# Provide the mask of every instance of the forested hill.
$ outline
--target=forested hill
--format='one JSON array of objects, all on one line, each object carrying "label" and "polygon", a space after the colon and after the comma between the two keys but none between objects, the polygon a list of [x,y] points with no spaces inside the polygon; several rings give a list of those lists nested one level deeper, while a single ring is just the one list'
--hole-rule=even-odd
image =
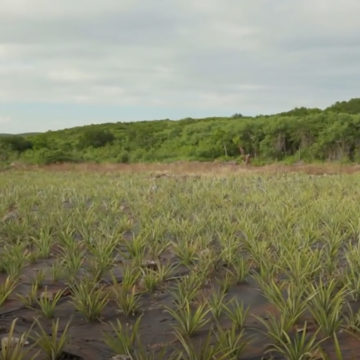
[{"label": "forested hill", "polygon": [[5,162],[20,161],[30,163],[45,163],[69,161],[79,162],[83,161],[110,162],[148,162],[186,160],[247,160],[255,164],[269,163],[275,161],[293,162],[302,161],[360,161],[360,99],[353,99],[349,101],[338,102],[324,110],[316,109],[300,108],[274,115],[248,117],[237,114],[231,117],[217,117],[201,119],[189,118],[177,121],[165,120],[93,125],[37,134],[21,135],[0,135],[0,161]]}]

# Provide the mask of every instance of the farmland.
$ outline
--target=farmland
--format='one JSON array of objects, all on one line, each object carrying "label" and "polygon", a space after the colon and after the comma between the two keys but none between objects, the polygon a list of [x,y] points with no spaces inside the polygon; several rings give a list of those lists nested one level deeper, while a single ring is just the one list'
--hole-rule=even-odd
[{"label": "farmland", "polygon": [[356,359],[360,350],[360,173],[347,173],[317,175],[300,172],[252,171],[204,174],[144,171],[102,171],[47,169],[28,170],[14,169],[0,172],[0,336],[3,340],[0,359],[104,359],[146,359],[218,359]]}]

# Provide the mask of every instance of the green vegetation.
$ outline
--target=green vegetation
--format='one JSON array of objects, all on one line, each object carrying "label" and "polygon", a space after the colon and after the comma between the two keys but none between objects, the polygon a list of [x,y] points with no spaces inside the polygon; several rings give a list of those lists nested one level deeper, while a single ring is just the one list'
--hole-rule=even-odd
[{"label": "green vegetation", "polygon": [[248,157],[254,165],[279,161],[290,163],[300,161],[327,161],[358,162],[360,158],[360,99],[353,99],[347,102],[339,102],[322,111],[318,109],[297,108],[287,112],[269,116],[246,117],[236,114],[231,117],[196,119],[189,118],[177,121],[164,120],[94,125],[36,134],[17,136],[8,136],[4,135],[0,137],[0,161],[7,163],[18,161],[27,163],[44,164],[60,162],[151,162],[185,160],[211,161],[215,159],[245,161]]},{"label": "green vegetation", "polygon": [[[307,359],[351,359],[350,342],[355,354],[359,354],[360,344],[359,285],[358,281],[360,244],[360,175],[313,176],[298,173],[263,175],[251,173],[223,176],[155,176],[150,173],[111,173],[28,171],[11,170],[0,174],[0,252],[5,265],[1,267],[0,298],[3,332],[19,339],[11,346],[1,348],[3,358],[24,358],[23,354],[40,352],[49,359],[61,359],[76,344],[80,353],[90,346],[95,358],[108,360],[115,353],[133,359],[225,359],[254,358]],[[18,322],[15,329],[14,318],[20,315],[32,320]],[[26,338],[31,339],[31,344],[25,345]],[[18,354],[11,357],[4,352]]]}]

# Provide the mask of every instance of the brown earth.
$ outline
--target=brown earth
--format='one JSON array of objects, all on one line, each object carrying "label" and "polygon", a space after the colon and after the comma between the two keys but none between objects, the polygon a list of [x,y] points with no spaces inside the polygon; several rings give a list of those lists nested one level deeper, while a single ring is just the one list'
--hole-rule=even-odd
[{"label": "brown earth", "polygon": [[231,174],[242,174],[253,173],[266,174],[279,173],[300,172],[315,175],[350,174],[360,172],[360,165],[356,164],[342,164],[332,163],[310,164],[298,163],[293,165],[273,164],[261,166],[245,165],[238,164],[234,162],[176,162],[168,164],[162,163],[149,163],[123,164],[103,163],[101,164],[91,163],[71,164],[73,163],[55,164],[41,166],[17,164],[12,164],[11,169],[32,170],[39,169],[49,171],[78,171],[113,172],[126,172],[130,173],[145,172],[151,172],[158,176],[175,175],[216,175],[223,176]]}]

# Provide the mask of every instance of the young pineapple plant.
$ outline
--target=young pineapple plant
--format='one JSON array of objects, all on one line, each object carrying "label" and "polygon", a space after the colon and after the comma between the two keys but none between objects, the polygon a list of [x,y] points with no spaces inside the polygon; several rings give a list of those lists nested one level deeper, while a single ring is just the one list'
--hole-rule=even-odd
[{"label": "young pineapple plant", "polygon": [[18,281],[15,279],[9,276],[8,275],[4,282],[0,284],[0,306],[5,302],[12,293],[18,284]]},{"label": "young pineapple plant", "polygon": [[304,288],[297,285],[293,283],[286,283],[278,284],[272,279],[269,283],[258,279],[260,286],[262,289],[266,298],[273,304],[277,307],[280,312],[287,319],[286,326],[286,331],[290,330],[292,326],[294,326],[304,312],[306,308],[306,303],[307,297],[306,297]]},{"label": "young pineapple plant", "polygon": [[249,344],[249,340],[245,338],[245,333],[244,329],[239,330],[238,325],[234,324],[228,329],[223,329],[218,326],[216,330],[217,348],[220,354],[226,358],[226,359],[233,360],[239,359],[243,355],[246,348]]},{"label": "young pineapple plant", "polygon": [[47,332],[41,324],[38,319],[35,319],[35,322],[38,328],[38,331],[35,331],[32,337],[36,345],[40,347],[45,354],[47,360],[58,360],[62,354],[65,346],[69,339],[69,331],[70,323],[69,321],[61,331],[59,319],[52,320],[50,333]]},{"label": "young pineapple plant", "polygon": [[175,333],[176,338],[181,345],[181,349],[173,351],[171,359],[178,360],[211,360],[215,359],[220,360],[225,360],[232,359],[228,357],[230,355],[230,351],[222,349],[217,345],[213,343],[213,333],[212,329],[211,329],[205,339],[205,340],[195,346],[191,339],[177,331]]},{"label": "young pineapple plant", "polygon": [[191,273],[185,276],[176,282],[176,284],[171,293],[176,305],[180,308],[186,305],[186,303],[190,303],[194,301],[198,294],[202,284],[202,279],[195,273]]},{"label": "young pineapple plant", "polygon": [[127,316],[133,316],[139,313],[140,309],[140,295],[136,291],[135,286],[131,290],[127,290],[121,286],[115,287],[112,289],[115,301],[117,306],[120,311]]},{"label": "young pineapple plant", "polygon": [[56,306],[62,297],[65,291],[65,289],[61,289],[55,292],[50,292],[45,286],[45,289],[40,295],[39,299],[37,299],[37,303],[40,308],[40,309],[44,316],[48,318],[52,318],[54,315],[55,310]]},{"label": "young pineapple plant", "polygon": [[113,280],[112,292],[114,300],[120,312],[121,312],[127,316],[134,316],[139,313],[140,307],[140,295],[136,288],[136,283],[140,275],[140,271],[133,269],[125,268],[122,281],[120,284],[112,273],[112,282]]},{"label": "young pineapple plant", "polygon": [[38,282],[33,282],[29,291],[26,295],[17,294],[17,296],[24,306],[28,308],[31,308],[36,304],[37,300],[38,293],[39,287],[37,283]]},{"label": "young pineapple plant", "polygon": [[193,240],[184,240],[182,239],[176,242],[172,242],[172,247],[174,252],[179,259],[180,263],[190,268],[193,263],[198,259],[198,255],[199,249],[197,243]]},{"label": "young pineapple plant", "polygon": [[337,289],[337,283],[333,280],[329,280],[331,281],[325,284],[321,280],[317,286],[311,285],[309,293],[310,299],[308,303],[308,308],[324,335],[328,336],[332,336],[341,328],[343,321],[342,313],[344,306],[346,297],[348,293],[348,289],[344,287]]},{"label": "young pineapple plant", "polygon": [[29,336],[30,329],[26,332],[20,335],[15,335],[15,328],[17,320],[18,319],[14,319],[11,324],[10,328],[6,336],[1,338],[0,360],[22,360],[28,359],[33,360],[37,359],[38,354],[32,355],[34,356],[29,357],[29,349],[25,348],[28,347],[29,343],[27,339]]},{"label": "young pineapple plant", "polygon": [[207,316],[210,310],[205,303],[198,306],[194,309],[192,309],[189,302],[185,301],[184,307],[173,309],[168,307],[166,308],[167,312],[171,315],[176,322],[174,326],[175,331],[178,331],[181,335],[191,336],[201,329],[209,322],[209,318]]},{"label": "young pineapple plant", "polygon": [[105,291],[103,287],[100,287],[95,283],[89,280],[83,280],[83,281],[70,287],[72,294],[71,296],[73,305],[75,306],[75,309],[79,311],[89,321],[94,321],[99,319],[104,308],[108,302],[108,295]]},{"label": "young pineapple plant", "polygon": [[32,243],[36,250],[37,254],[40,258],[48,258],[50,254],[51,248],[53,244],[53,238],[51,232],[49,228],[42,228],[39,233],[38,236],[35,236],[31,237]]},{"label": "young pineapple plant", "polygon": [[273,337],[274,342],[270,344],[266,352],[273,354],[275,353],[280,355],[289,360],[314,360],[319,359],[320,351],[320,345],[324,340],[317,340],[317,332],[310,336],[307,336],[307,327],[306,322],[301,333],[297,333],[293,336],[291,336],[284,330],[274,338]]},{"label": "young pineapple plant", "polygon": [[29,255],[28,251],[26,249],[26,244],[18,242],[12,245],[6,245],[4,246],[0,255],[0,271],[6,273],[10,277],[15,278],[19,277],[27,259],[28,259]]},{"label": "young pineapple plant", "polygon": [[234,326],[236,330],[241,330],[244,328],[246,320],[248,316],[249,308],[245,308],[243,304],[239,303],[237,299],[233,299],[233,300],[226,304],[223,304],[223,308],[225,312],[227,317],[232,321],[232,326]]},{"label": "young pineapple plant", "polygon": [[210,310],[215,320],[219,320],[224,311],[224,307],[226,295],[222,290],[213,290],[207,302]]},{"label": "young pineapple plant", "polygon": [[109,270],[110,270],[113,265],[115,260],[113,255],[118,243],[115,237],[103,237],[96,242],[91,245],[89,250],[93,256],[91,267],[91,271],[96,279],[101,279],[104,274]]},{"label": "young pineapple plant", "polygon": [[122,324],[120,320],[117,320],[115,324],[111,323],[112,333],[108,332],[104,333],[104,340],[107,346],[114,352],[119,355],[127,356],[130,359],[137,359],[136,357],[137,351],[141,346],[139,338],[139,328],[141,320],[139,316],[133,325],[126,324]]}]

